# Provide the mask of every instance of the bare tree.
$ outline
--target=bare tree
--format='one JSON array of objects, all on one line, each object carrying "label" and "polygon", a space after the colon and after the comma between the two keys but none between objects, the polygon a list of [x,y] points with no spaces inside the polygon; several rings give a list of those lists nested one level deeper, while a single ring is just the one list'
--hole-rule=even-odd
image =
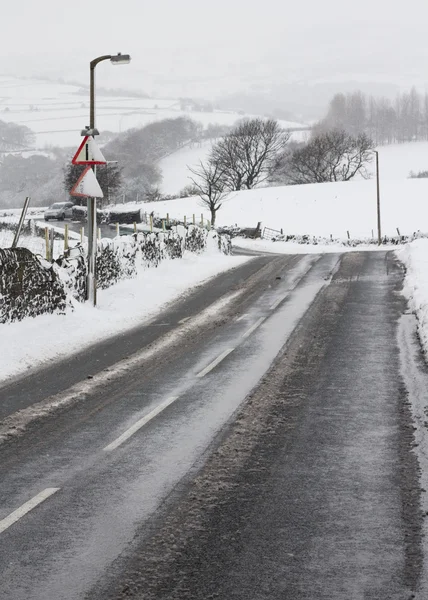
[{"label": "bare tree", "polygon": [[281,129],[277,121],[271,119],[265,120],[257,118],[255,119],[247,119],[242,122],[213,147],[209,158],[209,162],[217,172],[221,174],[226,187],[230,190],[251,189],[269,178],[277,164],[277,157],[283,151],[290,136],[288,132]]},{"label": "bare tree", "polygon": [[307,144],[296,149],[288,159],[286,168],[287,182],[293,184],[316,183],[340,181],[347,181],[351,179],[358,173],[365,177],[369,177],[365,167],[373,158],[374,142],[364,133],[353,136],[342,130],[317,133]]},{"label": "bare tree", "polygon": [[211,226],[215,225],[217,211],[221,208],[223,202],[228,193],[225,182],[224,173],[219,165],[211,162],[204,164],[200,161],[198,167],[187,167],[193,176],[190,177],[194,187],[194,189],[201,200],[201,204],[210,210],[211,218]]}]

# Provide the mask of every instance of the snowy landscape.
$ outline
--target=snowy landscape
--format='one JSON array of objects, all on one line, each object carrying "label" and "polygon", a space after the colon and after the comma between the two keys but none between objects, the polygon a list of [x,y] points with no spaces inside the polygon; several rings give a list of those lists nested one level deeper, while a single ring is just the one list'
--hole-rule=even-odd
[{"label": "snowy landscape", "polygon": [[[265,228],[291,236],[308,236],[315,244],[235,238],[232,246],[264,253],[332,253],[376,248],[377,230],[375,173],[373,160],[369,167],[370,179],[357,178],[353,181],[279,187],[262,187],[251,190],[232,192],[226,197],[217,215],[217,225],[221,227],[255,227],[260,221],[262,233]],[[95,321],[88,306],[76,305],[74,311],[64,316],[50,315],[3,326],[2,345],[9,348],[12,339],[32,338],[32,345],[14,344],[14,351],[2,362],[1,375],[3,379],[62,355],[66,352],[73,353],[80,346],[111,335],[153,317],[154,312],[193,286],[250,258],[214,255],[188,257],[181,265],[176,262],[140,274],[139,279],[123,282],[101,293]],[[409,173],[424,170],[427,164],[428,141],[379,146],[382,235],[392,238],[428,233],[428,179],[408,179]],[[76,133],[77,119],[84,120],[85,108],[76,88],[36,82],[17,84],[17,80],[3,78],[0,82],[4,95],[2,117],[35,127],[38,148],[53,141],[66,144],[78,139]],[[118,131],[121,127],[140,126],[144,120],[161,119],[180,110],[177,102],[142,99],[107,99],[99,98],[99,122],[101,127]],[[424,248],[428,249],[428,240],[417,240],[396,252],[407,268],[406,292],[419,319],[422,340],[428,352],[428,318],[424,312],[428,299],[428,284],[424,283]],[[189,184],[189,167],[205,160],[212,146],[209,141],[191,148],[182,148],[160,161],[164,193],[171,193]],[[122,205],[124,210],[136,208],[160,218],[183,219],[208,222],[210,215],[198,196],[158,202]],[[236,115],[218,113],[191,115],[196,118],[223,124],[233,124]],[[45,255],[45,241],[41,238],[23,236],[20,243],[38,254]],[[30,209],[28,216],[43,227],[43,207]],[[19,209],[4,211],[3,222],[17,222]],[[0,233],[0,247],[8,247],[13,237],[11,230]],[[55,257],[64,250],[64,241],[55,240]],[[70,245],[76,244],[81,237],[77,232],[70,232]],[[152,291],[140,301],[141,288]],[[161,280],[169,284],[161,288],[156,283]],[[22,97],[22,85],[29,96]],[[50,133],[41,133],[52,125]],[[81,332],[86,330],[87,342]],[[114,305],[114,317],[109,312]],[[54,322],[60,326],[50,326]]]},{"label": "snowy landscape", "polygon": [[416,0],[400,5],[385,1],[361,0],[352,8],[337,0],[286,3],[267,1],[131,0],[121,6],[111,0],[65,3],[25,0],[5,6],[0,61],[0,600],[428,600],[428,80],[426,71],[428,2]]}]

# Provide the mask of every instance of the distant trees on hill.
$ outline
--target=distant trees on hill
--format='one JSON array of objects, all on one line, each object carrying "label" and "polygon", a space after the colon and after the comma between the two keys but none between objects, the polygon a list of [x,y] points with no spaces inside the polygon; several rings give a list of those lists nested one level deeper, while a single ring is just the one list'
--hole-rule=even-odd
[{"label": "distant trees on hill", "polygon": [[365,132],[377,145],[422,140],[428,140],[428,93],[421,94],[413,87],[410,91],[398,94],[395,99],[369,97],[358,91],[348,94],[336,94],[331,101],[326,116],[318,125],[325,130],[332,129],[343,129],[354,136]]},{"label": "distant trees on hill", "polygon": [[133,171],[138,164],[153,164],[165,156],[200,137],[202,132],[202,125],[186,117],[180,117],[175,119],[167,119],[151,123],[142,128],[129,130],[119,135],[113,140],[105,145],[103,151],[106,157],[117,160],[123,165],[125,178],[129,170]]},{"label": "distant trees on hill", "polygon": [[31,129],[23,125],[19,125],[14,123],[5,122],[0,120],[0,151],[18,151],[31,148],[34,144],[35,138],[34,134]]},{"label": "distant trees on hill", "polygon": [[157,163],[164,157],[182,147],[186,144],[190,144],[201,138],[202,132],[202,125],[186,117],[180,117],[173,119],[167,119],[149,124],[142,128],[129,130],[117,136],[103,147],[103,153],[107,160],[117,160],[121,168],[122,187],[121,191],[128,197],[143,199],[154,192],[162,181],[162,173]]},{"label": "distant trees on hill", "polygon": [[299,145],[285,157],[281,166],[281,170],[276,178],[287,184],[299,184],[348,181],[360,173],[364,178],[368,176],[366,168],[373,158],[374,142],[364,133],[352,135],[340,128],[325,132],[321,131],[316,132],[306,144]]}]

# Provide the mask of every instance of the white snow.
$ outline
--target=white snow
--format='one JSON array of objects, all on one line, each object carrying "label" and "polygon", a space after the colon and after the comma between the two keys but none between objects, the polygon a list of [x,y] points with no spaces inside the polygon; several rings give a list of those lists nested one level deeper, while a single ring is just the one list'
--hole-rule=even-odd
[{"label": "white snow", "polygon": [[[231,193],[217,213],[217,226],[237,224],[242,227],[255,227],[260,220],[263,227],[281,230],[286,234],[299,235],[305,234],[346,239],[349,231],[351,238],[370,238],[377,235],[376,189],[376,181],[372,179],[346,182],[264,188],[235,192]],[[402,236],[420,230],[428,230],[428,179],[387,179],[381,181],[381,212],[382,234],[396,237],[398,228]],[[154,211],[156,216],[165,217],[168,211],[170,218],[181,218],[194,214],[199,218],[202,211],[206,219],[209,214],[197,197],[144,204],[144,210],[148,212]]]},{"label": "white snow", "polygon": [[402,249],[397,252],[397,256],[404,264],[406,268],[405,285],[403,291],[409,302],[409,307],[416,315],[418,322],[418,331],[424,352],[428,358],[428,240],[422,239],[408,244]]},{"label": "white snow", "polygon": [[[157,313],[165,304],[199,283],[221,271],[231,268],[246,259],[209,254],[199,257],[188,255],[184,260],[166,261],[159,268],[142,272],[137,279],[126,281],[99,293],[99,307],[95,310],[86,305],[77,305],[75,311],[64,316],[47,315],[17,323],[1,326],[0,351],[0,380],[39,365],[145,321]],[[262,226],[293,235],[310,235],[347,240],[349,231],[351,238],[370,238],[377,235],[376,207],[376,181],[372,179],[341,183],[265,188],[231,193],[217,214],[217,224],[255,227],[260,220]],[[410,234],[416,231],[428,232],[428,179],[406,179],[410,170],[425,170],[425,158],[428,154],[428,142],[387,147],[380,149],[382,234],[390,236]],[[428,242],[420,240],[406,246],[399,255],[407,266],[406,291],[419,318],[422,340],[428,352],[428,258]],[[199,221],[201,213],[205,221],[210,215],[198,198],[185,198],[170,201],[132,205],[149,214],[153,210],[156,216],[192,220]],[[310,253],[350,251],[342,245],[307,245],[240,238],[234,244],[264,252],[285,253]],[[171,187],[176,177],[182,176],[184,163],[196,164],[201,152],[208,152],[210,145],[200,148],[182,148],[180,164],[171,176]],[[172,171],[178,152],[163,160]],[[0,244],[7,247],[11,233],[3,233]],[[40,239],[36,251],[44,255],[44,240]],[[16,211],[6,211],[10,219],[16,220],[20,213]],[[372,251],[377,246],[366,246]]]},{"label": "white snow", "polygon": [[156,268],[145,270],[135,279],[123,281],[105,290],[97,290],[98,307],[94,308],[86,304],[75,303],[74,311],[63,315],[42,315],[36,318],[28,318],[20,322],[1,325],[0,350],[0,382],[24,372],[52,362],[52,360],[64,357],[127,329],[147,321],[162,310],[166,305],[184,294],[193,286],[200,284],[219,273],[236,267],[249,259],[245,257],[234,257],[222,255],[217,250],[198,256],[188,252],[182,260],[165,260]]},{"label": "white snow", "polygon": [[384,245],[378,246],[374,244],[359,244],[354,247],[347,246],[339,243],[327,243],[307,244],[290,241],[286,242],[282,241],[275,241],[260,239],[254,239],[239,237],[233,238],[233,247],[242,248],[264,253],[283,254],[315,254],[338,253],[358,251],[385,251],[385,249],[396,249],[396,246],[390,246]]},{"label": "white snow", "polygon": [[[0,120],[26,125],[36,133],[36,148],[45,148],[51,146],[69,147],[75,146],[76,150],[81,141],[80,132],[89,122],[89,90],[83,90],[78,86],[28,78],[22,79],[0,74]],[[236,112],[215,110],[204,112],[198,112],[191,110],[181,110],[178,98],[138,98],[127,96],[109,96],[96,94],[96,126],[99,131],[121,132],[131,128],[138,128],[155,121],[183,116],[189,117],[201,123],[205,127],[210,123],[233,125],[240,117],[253,115],[241,115]],[[301,127],[302,123],[281,122],[284,127]]]}]

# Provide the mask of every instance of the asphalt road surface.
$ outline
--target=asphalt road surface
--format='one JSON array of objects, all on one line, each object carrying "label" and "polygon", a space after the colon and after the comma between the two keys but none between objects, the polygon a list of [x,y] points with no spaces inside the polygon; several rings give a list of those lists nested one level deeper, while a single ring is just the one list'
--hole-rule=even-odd
[{"label": "asphalt road surface", "polygon": [[412,408],[413,397],[428,389],[428,374],[414,342],[414,323],[400,294],[404,272],[392,253],[381,252],[296,256],[261,256],[197,289],[147,325],[92,348],[69,360],[0,387],[0,598],[9,600],[216,599],[268,600],[402,600],[427,598],[426,577],[424,490],[421,485]]}]

